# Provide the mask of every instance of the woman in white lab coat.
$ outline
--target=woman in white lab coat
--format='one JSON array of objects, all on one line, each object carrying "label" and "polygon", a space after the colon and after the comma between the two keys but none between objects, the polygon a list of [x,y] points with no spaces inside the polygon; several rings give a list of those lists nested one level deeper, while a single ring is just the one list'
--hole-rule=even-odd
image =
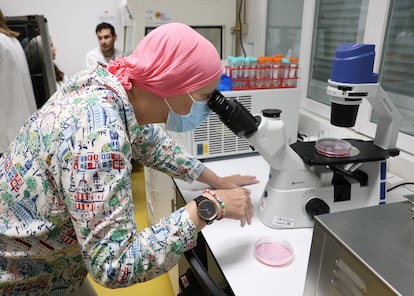
[{"label": "woman in white lab coat", "polygon": [[0,112],[0,154],[4,151],[14,139],[17,134],[19,129],[23,125],[27,118],[36,111],[36,104],[28,66],[25,54],[20,43],[16,38],[19,34],[10,30],[6,25],[4,16],[0,9],[0,101],[1,105]]}]

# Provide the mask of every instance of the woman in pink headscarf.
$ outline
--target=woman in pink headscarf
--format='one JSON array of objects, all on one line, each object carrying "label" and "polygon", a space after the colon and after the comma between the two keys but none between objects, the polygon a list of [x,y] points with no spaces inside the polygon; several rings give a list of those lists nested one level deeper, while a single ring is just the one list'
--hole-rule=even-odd
[{"label": "woman in pink headscarf", "polygon": [[[183,132],[195,128],[209,115],[207,100],[218,84],[222,70],[220,60],[214,47],[203,37],[186,25],[174,23],[156,28],[141,41],[131,56],[117,58],[106,67],[100,65],[78,73],[69,80],[27,121],[0,160],[0,295],[48,295],[52,292],[67,295],[95,295],[86,277],[88,271],[99,284],[113,288],[124,287],[148,280],[166,272],[176,264],[181,254],[195,246],[198,232],[209,223],[223,218],[238,219],[242,226],[251,222],[253,211],[248,190],[240,186],[257,182],[255,177],[238,175],[219,177],[194,157],[187,155],[163,129],[152,123],[165,123],[166,129]],[[138,231],[135,221],[131,187],[132,160],[190,182],[197,179],[211,188],[155,225]],[[197,209],[207,207],[212,214],[204,215]]]}]

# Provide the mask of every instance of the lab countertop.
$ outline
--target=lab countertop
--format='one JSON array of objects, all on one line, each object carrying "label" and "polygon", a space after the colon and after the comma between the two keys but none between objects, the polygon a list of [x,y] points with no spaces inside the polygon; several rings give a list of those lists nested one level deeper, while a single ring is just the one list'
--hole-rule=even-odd
[{"label": "lab countertop", "polygon": [[[273,229],[264,225],[257,216],[258,204],[269,175],[269,164],[260,156],[254,155],[245,157],[205,162],[208,167],[221,176],[235,174],[254,175],[260,180],[259,184],[247,186],[251,191],[251,197],[256,212],[251,225],[240,227],[239,221],[228,219],[217,221],[203,229],[202,232],[211,251],[236,296],[253,295],[283,295],[296,296],[303,295],[304,286],[312,236],[312,228],[292,229]],[[272,267],[259,262],[254,255],[254,245],[257,240],[265,236],[270,236],[286,240],[292,245],[294,252],[294,259],[289,265],[281,267]],[[179,180],[175,180],[178,188],[186,201],[189,201],[200,194],[205,184],[197,182],[190,184]]]},{"label": "lab countertop", "polygon": [[[235,174],[254,175],[260,180],[259,184],[247,186],[251,191],[251,197],[256,212],[251,225],[241,228],[239,221],[228,219],[217,221],[203,229],[202,232],[211,251],[236,296],[253,295],[280,295],[299,296],[303,295],[312,238],[313,228],[289,229],[273,229],[266,226],[259,219],[257,213],[259,201],[268,179],[269,171],[269,164],[259,155],[253,155],[229,159],[210,161],[205,162],[208,167],[221,176]],[[268,235],[289,241],[294,250],[294,259],[289,265],[281,267],[273,267],[265,265],[257,260],[254,255],[254,245],[257,240]],[[206,185],[197,181],[190,184],[180,180],[175,180],[176,184],[182,195],[187,202],[199,195]],[[403,195],[413,193],[402,187],[387,194],[387,202],[394,202],[404,200]]]}]

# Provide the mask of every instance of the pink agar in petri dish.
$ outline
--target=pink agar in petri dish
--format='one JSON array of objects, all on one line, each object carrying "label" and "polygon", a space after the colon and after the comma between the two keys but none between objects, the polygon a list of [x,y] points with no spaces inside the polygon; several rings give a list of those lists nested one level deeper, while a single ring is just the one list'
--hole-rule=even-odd
[{"label": "pink agar in petri dish", "polygon": [[285,240],[281,240],[274,237],[265,237],[258,240],[255,245],[255,255],[258,260],[263,263],[267,265],[274,266],[284,266],[289,264],[293,259],[294,255],[293,248],[289,242]]},{"label": "pink agar in petri dish", "polygon": [[315,148],[318,153],[325,156],[330,157],[346,157],[350,156],[350,154],[352,146],[350,142],[343,140],[335,138],[322,138],[318,140],[317,140],[315,144]]}]

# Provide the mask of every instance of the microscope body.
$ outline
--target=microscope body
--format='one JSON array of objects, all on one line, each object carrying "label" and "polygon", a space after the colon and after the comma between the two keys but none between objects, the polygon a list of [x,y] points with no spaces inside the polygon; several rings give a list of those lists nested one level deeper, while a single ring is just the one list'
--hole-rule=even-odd
[{"label": "microscope body", "polygon": [[[275,118],[269,118],[263,115],[256,115],[260,122],[255,133],[248,137],[248,141],[262,156],[270,165],[269,177],[260,200],[257,214],[263,223],[272,228],[300,228],[313,226],[313,217],[316,215],[369,206],[378,205],[386,197],[380,192],[381,172],[385,169],[381,161],[374,161],[366,162],[362,165],[347,162],[345,158],[341,158],[340,163],[306,163],[295,148],[303,144],[306,150],[314,149],[314,142],[287,144],[284,139],[284,124],[282,120]],[[354,142],[370,147],[370,143],[362,143]],[[378,157],[383,158],[386,153]]]},{"label": "microscope body", "polygon": [[[316,215],[382,204],[386,202],[386,159],[390,156],[397,156],[399,151],[395,149],[401,117],[397,109],[377,81],[378,75],[372,72],[375,54],[374,46],[365,44],[343,44],[337,48],[336,55],[334,59],[331,77],[328,81],[327,93],[331,96],[331,123],[336,126],[347,127],[354,126],[359,105],[363,100],[367,100],[373,107],[373,111],[378,117],[378,123],[375,137],[373,141],[362,141],[349,139],[352,145],[351,153],[348,157],[332,158],[319,155],[315,150],[314,143],[295,143],[291,145],[286,145],[277,152],[268,155],[267,150],[260,145],[266,144],[258,137],[252,136],[249,140],[268,162],[271,168],[268,181],[260,201],[258,214],[262,222],[266,225],[273,228],[296,228],[313,226],[313,217]],[[260,124],[257,133],[262,133]],[[277,137],[278,141],[284,138]]]},{"label": "microscope body", "polygon": [[315,142],[298,142],[290,145],[286,142],[284,122],[280,118],[280,110],[274,109],[263,110],[262,114],[253,116],[238,102],[225,99],[219,92],[209,103],[210,108],[217,113],[223,122],[238,136],[246,137],[249,142],[264,158],[270,166],[269,178],[259,204],[258,216],[263,223],[272,228],[300,228],[313,226],[313,217],[317,215],[381,204],[386,202],[386,158],[398,155],[399,151],[395,148],[401,117],[397,109],[377,82],[377,74],[372,72],[375,53],[373,45],[357,44],[344,44],[338,47],[334,60],[331,78],[328,82],[327,92],[331,97],[331,124],[348,128],[354,126],[359,104],[366,98],[379,118],[376,134],[374,141],[365,141],[353,139],[347,139],[352,145],[350,156],[334,158],[321,155],[315,150]]}]

